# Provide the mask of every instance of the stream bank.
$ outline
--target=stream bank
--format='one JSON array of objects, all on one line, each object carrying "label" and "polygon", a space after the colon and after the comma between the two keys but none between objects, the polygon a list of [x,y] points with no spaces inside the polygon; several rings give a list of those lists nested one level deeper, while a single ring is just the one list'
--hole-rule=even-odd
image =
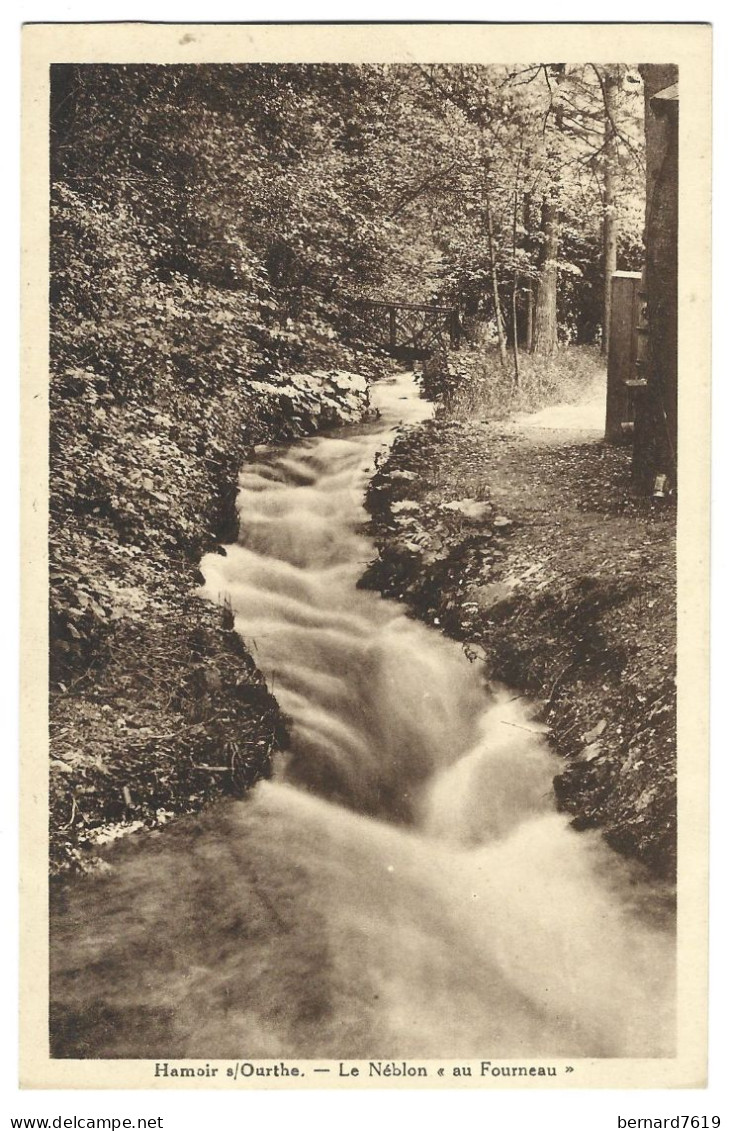
[{"label": "stream bank", "polygon": [[405,602],[416,617],[439,626],[493,677],[538,700],[563,767],[553,781],[559,807],[571,814],[576,828],[600,828],[615,850],[645,863],[655,875],[671,879],[676,869],[675,666],[674,508],[631,495],[629,451],[602,444],[600,405],[593,404],[587,413],[578,406],[561,406],[510,421],[449,420],[445,415],[404,432],[369,485],[367,503],[378,554],[360,584]]},{"label": "stream bank", "polygon": [[56,1058],[178,1059],[293,1058],[368,1060],[382,1051],[409,1058],[514,1058],[671,1056],[675,1050],[674,917],[670,899],[592,834],[576,834],[551,802],[556,761],[533,717],[533,704],[485,681],[454,641],[409,616],[403,605],[355,587],[374,548],[364,533],[363,494],[374,468],[405,424],[432,415],[410,374],[399,374],[372,389],[378,420],[285,445],[266,445],[242,470],[239,481],[240,538],[200,562],[207,597],[227,607],[290,723],[286,754],[276,758],[272,781],[261,782],[245,801],[226,801],[109,847],[96,874],[55,884],[51,908],[51,1047]]},{"label": "stream bank", "polygon": [[235,384],[212,399],[203,390],[183,387],[167,398],[165,408],[118,398],[109,381],[90,371],[71,374],[53,387],[52,490],[50,505],[50,865],[52,874],[97,867],[101,845],[138,828],[160,826],[177,814],[196,811],[223,794],[239,795],[270,772],[271,756],[285,737],[285,722],[256,665],[233,628],[230,614],[197,596],[200,557],[237,537],[236,495],[239,470],[258,444],[286,441],[368,416],[368,381],[362,376],[337,369],[303,374],[282,374]]}]

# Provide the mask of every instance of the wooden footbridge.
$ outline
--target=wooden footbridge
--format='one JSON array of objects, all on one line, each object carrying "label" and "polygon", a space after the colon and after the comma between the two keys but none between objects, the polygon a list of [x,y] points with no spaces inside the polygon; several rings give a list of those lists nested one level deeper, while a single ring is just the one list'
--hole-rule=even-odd
[{"label": "wooden footbridge", "polygon": [[408,303],[395,300],[379,300],[361,299],[359,303],[367,335],[373,343],[400,360],[423,360],[448,344],[450,348],[458,350],[460,342],[460,325],[458,308],[433,304]]}]

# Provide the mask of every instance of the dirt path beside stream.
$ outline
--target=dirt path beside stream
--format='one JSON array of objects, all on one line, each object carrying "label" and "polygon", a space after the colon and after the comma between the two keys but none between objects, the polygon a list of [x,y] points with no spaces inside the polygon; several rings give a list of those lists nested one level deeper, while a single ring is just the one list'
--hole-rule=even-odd
[{"label": "dirt path beside stream", "polygon": [[603,398],[595,396],[579,405],[560,405],[504,421],[456,421],[441,417],[404,434],[374,478],[367,498],[379,553],[362,583],[403,600],[419,615],[459,639],[490,675],[540,699],[556,747],[566,766],[554,783],[559,805],[573,814],[576,827],[600,827],[617,850],[645,862],[655,874],[671,878],[676,864],[675,683],[675,515],[673,505],[632,496],[629,451],[602,443]]}]

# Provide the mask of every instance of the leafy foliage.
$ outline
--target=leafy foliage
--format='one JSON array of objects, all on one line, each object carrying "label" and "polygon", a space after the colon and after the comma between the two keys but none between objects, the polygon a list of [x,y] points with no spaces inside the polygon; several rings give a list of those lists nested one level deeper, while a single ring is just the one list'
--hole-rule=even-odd
[{"label": "leafy foliage", "polygon": [[[192,642],[196,627],[214,636],[211,615],[188,598],[196,562],[223,537],[230,537],[237,469],[251,446],[358,419],[367,411],[367,380],[389,365],[376,348],[359,300],[369,295],[458,304],[471,348],[459,358],[471,388],[488,384],[484,341],[495,315],[492,274],[503,294],[517,277],[522,302],[538,275],[543,235],[537,205],[515,217],[515,204],[533,183],[536,201],[557,162],[582,174],[561,179],[560,319],[564,341],[595,337],[601,290],[595,267],[600,208],[592,188],[601,149],[576,134],[555,157],[555,114],[539,134],[546,96],[517,69],[325,65],[168,66],[63,64],[51,68],[50,613],[55,769],[52,782],[57,851],[66,864],[96,828],[124,814],[127,822],[198,804],[210,791],[194,766],[213,756],[211,749],[185,754],[182,743],[155,762],[154,745],[139,759],[125,737],[148,685],[167,689],[148,708],[201,747],[213,736],[223,747],[236,727],[247,731],[253,753],[260,733],[231,708],[220,727],[197,727],[195,696],[186,696],[186,662],[170,641]],[[569,72],[585,123],[595,110],[596,83]],[[636,261],[639,211],[626,208],[622,220],[626,253]],[[156,640],[177,656],[170,682]],[[76,724],[84,736],[84,750],[67,749]],[[141,652],[158,660],[135,678]],[[485,227],[484,190],[489,194],[493,231]],[[126,687],[124,702],[114,697],[117,683]],[[269,718],[267,744],[278,723]]]}]

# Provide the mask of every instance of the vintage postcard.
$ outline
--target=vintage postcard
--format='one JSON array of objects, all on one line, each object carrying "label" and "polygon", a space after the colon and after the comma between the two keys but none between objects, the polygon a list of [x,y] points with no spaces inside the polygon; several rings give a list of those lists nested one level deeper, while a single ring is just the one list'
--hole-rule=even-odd
[{"label": "vintage postcard", "polygon": [[702,1088],[706,1077],[711,29],[707,25],[251,24],[28,24],[23,63],[23,536],[21,1085],[31,1088]]}]

